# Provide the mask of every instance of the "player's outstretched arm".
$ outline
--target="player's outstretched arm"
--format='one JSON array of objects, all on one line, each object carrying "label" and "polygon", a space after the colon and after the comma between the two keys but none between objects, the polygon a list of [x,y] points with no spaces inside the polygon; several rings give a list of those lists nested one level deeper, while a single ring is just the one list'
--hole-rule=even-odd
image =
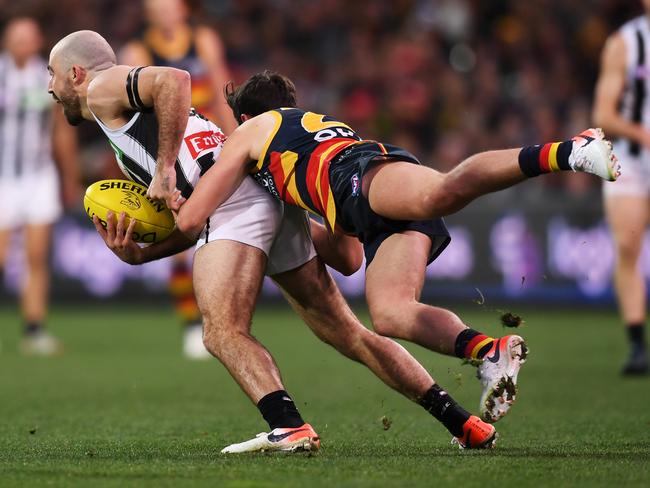
[{"label": "player's outstretched arm", "polygon": [[355,237],[344,234],[338,230],[332,233],[322,224],[310,218],[310,227],[312,239],[317,253],[326,264],[337,271],[346,276],[352,275],[361,267],[363,260],[363,249],[359,240]]},{"label": "player's outstretched arm", "polygon": [[248,174],[251,161],[251,138],[252,134],[248,129],[247,122],[235,130],[225,143],[217,160],[212,166],[199,180],[192,194],[180,208],[176,221],[177,228],[191,239],[195,240],[203,228],[208,217],[233,194]]},{"label": "player's outstretched arm", "polygon": [[123,261],[128,264],[137,265],[156,260],[176,254],[185,250],[192,246],[196,242],[189,239],[177,229],[165,239],[146,247],[139,246],[132,238],[133,230],[137,221],[132,219],[127,223],[126,213],[122,212],[116,217],[113,212],[108,212],[106,220],[106,228],[103,227],[97,215],[93,216],[93,222],[97,231],[111,251]]}]

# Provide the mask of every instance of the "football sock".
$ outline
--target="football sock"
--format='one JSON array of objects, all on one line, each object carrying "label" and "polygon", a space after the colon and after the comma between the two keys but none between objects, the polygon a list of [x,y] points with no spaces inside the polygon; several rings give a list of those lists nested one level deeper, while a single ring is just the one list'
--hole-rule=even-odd
[{"label": "football sock", "polygon": [[573,141],[569,141],[548,143],[541,145],[528,146],[521,149],[518,158],[520,169],[527,177],[533,177],[546,173],[571,170],[569,163],[569,156],[571,153]]},{"label": "football sock", "polygon": [[297,409],[295,404],[289,395],[285,390],[279,390],[274,392],[270,393],[265,396],[258,402],[257,406],[263,417],[269,425],[270,429],[292,427],[300,427],[305,423]]},{"label": "football sock", "polygon": [[471,415],[459,405],[455,401],[449,394],[435,383],[422,397],[418,403],[423,407],[445,426],[453,436],[460,437],[463,435],[463,426]]},{"label": "football sock", "polygon": [[471,328],[467,328],[458,335],[455,342],[455,355],[460,358],[475,359],[483,359],[483,358],[491,348],[495,339],[485,335]]},{"label": "football sock", "polygon": [[201,322],[201,316],[194,293],[192,283],[192,276],[190,268],[184,261],[180,263],[174,263],[169,282],[169,289],[171,294],[174,299],[174,305],[177,313],[182,319],[184,324],[189,326]]},{"label": "football sock", "polygon": [[630,343],[633,347],[640,348],[644,349],[646,347],[645,336],[645,323],[634,323],[632,324],[628,324],[627,330],[628,336]]},{"label": "football sock", "polygon": [[43,324],[39,322],[33,321],[35,322],[29,322],[25,323],[23,330],[24,335],[28,336],[31,335],[37,334],[39,332],[43,329]]}]

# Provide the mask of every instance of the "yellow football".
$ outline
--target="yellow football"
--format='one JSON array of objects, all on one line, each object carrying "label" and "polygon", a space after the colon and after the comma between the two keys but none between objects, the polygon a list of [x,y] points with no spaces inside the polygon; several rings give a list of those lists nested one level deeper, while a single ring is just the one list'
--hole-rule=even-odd
[{"label": "yellow football", "polygon": [[84,205],[86,212],[92,221],[93,215],[97,215],[102,225],[106,227],[107,212],[112,211],[115,215],[115,219],[122,212],[126,213],[127,217],[136,219],[137,222],[133,230],[133,241],[143,243],[152,243],[161,241],[168,237],[175,227],[175,222],[172,213],[164,204],[150,200],[146,195],[147,188],[140,184],[125,180],[112,179],[110,180],[101,180],[90,185],[85,192]]}]

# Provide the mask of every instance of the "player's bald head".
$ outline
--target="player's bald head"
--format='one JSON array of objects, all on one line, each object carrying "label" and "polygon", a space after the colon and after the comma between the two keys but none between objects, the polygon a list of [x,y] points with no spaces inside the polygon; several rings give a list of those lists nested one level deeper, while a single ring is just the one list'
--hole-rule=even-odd
[{"label": "player's bald head", "polygon": [[78,65],[88,71],[106,69],[116,64],[116,57],[115,53],[109,44],[101,35],[96,32],[88,30],[73,32],[62,39],[54,46],[50,53],[50,64],[56,63],[60,69],[67,70],[74,65]]}]

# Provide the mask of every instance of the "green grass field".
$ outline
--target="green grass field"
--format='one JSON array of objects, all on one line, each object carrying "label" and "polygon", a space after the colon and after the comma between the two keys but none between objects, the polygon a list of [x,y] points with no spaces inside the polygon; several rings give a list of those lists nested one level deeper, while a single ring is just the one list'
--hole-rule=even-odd
[{"label": "green grass field", "polygon": [[[432,417],[383,385],[361,366],[350,362],[316,340],[287,308],[262,308],[255,317],[254,331],[276,356],[286,383],[304,417],[318,429],[324,446],[318,455],[248,455],[229,457],[218,454],[222,447],[267,429],[260,416],[216,360],[193,364],[180,356],[180,332],[172,312],[165,308],[56,307],[50,323],[66,342],[67,354],[55,359],[27,358],[18,355],[18,315],[14,309],[0,308],[0,486],[218,486],[222,487],[401,486],[523,487],[532,486],[650,486],[650,379],[621,379],[617,373],[626,348],[614,314],[600,311],[521,311],[526,322],[522,329],[532,353],[520,376],[520,397],[511,414],[497,425],[501,437],[494,451],[463,452],[449,445],[450,436]],[[480,387],[471,366],[462,366],[459,360],[408,347],[460,402],[476,412]],[[473,306],[460,313],[470,323],[492,334],[502,334],[497,312]],[[383,416],[393,422],[388,431],[382,427]]]}]

